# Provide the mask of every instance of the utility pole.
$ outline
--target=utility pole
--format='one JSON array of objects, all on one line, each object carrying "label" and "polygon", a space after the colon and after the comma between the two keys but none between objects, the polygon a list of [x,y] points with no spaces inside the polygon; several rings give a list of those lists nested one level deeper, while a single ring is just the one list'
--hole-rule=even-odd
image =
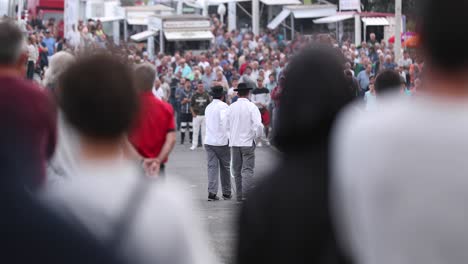
[{"label": "utility pole", "polygon": [[22,18],[23,8],[24,2],[23,0],[19,0],[18,3],[18,15],[17,19],[19,23],[22,19],[21,16]]},{"label": "utility pole", "polygon": [[402,16],[402,0],[395,0],[395,28],[395,43],[394,47],[395,59],[396,64],[401,57],[401,46]]},{"label": "utility pole", "polygon": [[252,0],[252,30],[254,35],[259,35],[260,32],[259,27],[259,17],[260,13],[259,6],[259,0]]}]

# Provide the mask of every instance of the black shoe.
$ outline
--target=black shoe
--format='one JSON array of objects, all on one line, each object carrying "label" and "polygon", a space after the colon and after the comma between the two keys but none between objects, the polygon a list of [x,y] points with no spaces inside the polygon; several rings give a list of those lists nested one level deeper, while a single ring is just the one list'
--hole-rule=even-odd
[{"label": "black shoe", "polygon": [[218,201],[221,199],[215,194],[209,193],[208,197],[208,201]]},{"label": "black shoe", "polygon": [[223,194],[223,196],[222,196],[224,200],[231,200],[232,199],[232,195],[230,193],[229,195]]},{"label": "black shoe", "polygon": [[245,199],[247,198],[239,198],[238,196],[237,201],[237,202],[241,203],[247,200]]},{"label": "black shoe", "polygon": [[182,142],[179,144],[184,145],[184,141],[180,141]]}]

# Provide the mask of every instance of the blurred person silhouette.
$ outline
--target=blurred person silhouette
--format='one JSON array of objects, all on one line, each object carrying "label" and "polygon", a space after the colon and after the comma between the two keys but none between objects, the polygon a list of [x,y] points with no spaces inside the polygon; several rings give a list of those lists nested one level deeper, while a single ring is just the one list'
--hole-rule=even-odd
[{"label": "blurred person silhouette", "polygon": [[[123,263],[118,257],[113,248],[104,245],[96,239],[83,227],[71,222],[57,214],[45,206],[34,194],[27,190],[30,178],[34,178],[41,172],[44,161],[35,154],[35,150],[43,148],[42,144],[36,140],[31,135],[36,127],[36,123],[32,122],[24,124],[22,119],[16,115],[0,132],[0,184],[1,202],[0,209],[4,217],[0,218],[0,231],[2,235],[0,239],[0,245],[2,249],[2,259],[11,263],[74,263],[78,264],[85,263],[110,263],[114,264]],[[21,107],[1,104],[0,108],[2,112],[6,110],[11,114],[22,114]],[[28,161],[27,167],[20,161]],[[23,130],[27,125],[30,130]],[[11,89],[18,87],[7,87]],[[41,120],[40,116],[36,117]]]},{"label": "blurred person silhouette", "polygon": [[[56,141],[56,120],[55,109],[51,100],[39,87],[24,79],[28,58],[26,40],[18,26],[14,22],[7,19],[0,19],[0,107],[2,115],[3,129],[13,123],[18,125],[18,132],[24,133],[32,144],[41,147],[31,148],[30,156],[34,157],[30,160],[23,160],[26,166],[33,166],[37,165],[38,171],[28,180],[27,187],[33,189],[43,184],[45,180],[45,166],[46,162],[53,154]],[[39,162],[39,164],[32,164],[35,162]]]},{"label": "blurred person silhouette", "polygon": [[[419,3],[421,23],[419,29],[421,40],[421,50],[426,59],[424,79],[417,96],[411,100],[405,100],[398,91],[379,99],[379,110],[358,115],[350,109],[343,113],[337,127],[333,152],[334,163],[333,192],[339,194],[334,201],[340,233],[347,253],[359,263],[402,264],[424,263],[428,264],[445,263],[466,263],[468,259],[468,215],[467,166],[468,144],[466,137],[468,130],[468,91],[466,87],[468,80],[468,51],[464,46],[464,36],[457,33],[466,30],[468,22],[465,18],[468,7],[468,1],[460,0],[444,1],[426,0]],[[453,37],[449,43],[446,39],[447,33]],[[366,157],[366,167],[362,162]]]},{"label": "blurred person silhouette", "polygon": [[76,174],[65,183],[48,186],[42,193],[42,198],[49,206],[75,223],[85,226],[99,241],[110,244],[118,250],[122,257],[132,263],[215,263],[214,257],[208,248],[196,216],[186,192],[181,192],[181,187],[175,183],[157,182],[144,176],[138,161],[129,159],[124,153],[122,146],[127,140],[127,134],[131,128],[139,111],[139,97],[135,84],[134,73],[129,66],[115,56],[100,54],[82,57],[65,71],[60,79],[58,100],[65,118],[78,133],[80,143]]},{"label": "blurred person silhouette", "polygon": [[174,112],[171,105],[154,96],[152,91],[154,82],[160,82],[156,77],[156,67],[147,61],[137,66],[135,70],[135,84],[140,91],[140,101],[141,107],[139,114],[132,130],[129,136],[129,140],[135,148],[138,153],[145,159],[144,165],[147,169],[147,173],[153,176],[159,175],[163,176],[165,172],[165,164],[167,163],[169,155],[176,143],[176,132],[174,116]]},{"label": "blurred person silhouette", "polygon": [[56,89],[58,84],[59,78],[66,70],[75,60],[75,57],[69,53],[64,51],[60,51],[52,56],[49,61],[49,66],[45,72],[44,75],[43,85],[47,88],[52,92],[55,93],[55,89]]},{"label": "blurred person silhouette", "polygon": [[[57,181],[61,181],[66,179],[75,173],[77,168],[77,157],[79,150],[79,139],[77,133],[65,119],[62,113],[58,107],[57,124],[57,142],[55,152],[48,164],[47,169],[47,184],[52,184]],[[75,61],[75,57],[69,53],[61,51],[52,56],[50,62],[50,67],[46,70],[43,84],[52,94],[55,100],[57,100],[58,93],[57,89],[60,78],[68,67],[70,67]]]},{"label": "blurred person silhouette", "polygon": [[239,238],[237,246],[237,263],[346,263],[337,247],[328,204],[329,158],[329,149],[330,131],[337,114],[354,97],[344,74],[344,59],[338,50],[326,47],[316,46],[307,49],[294,58],[288,67],[282,94],[277,131],[274,137],[275,145],[282,153],[279,163],[272,174],[265,178],[252,192],[242,209],[239,224]]},{"label": "blurred person silhouette", "polygon": [[0,246],[2,250],[2,260],[11,263],[120,263],[109,250],[105,248],[80,226],[71,224],[45,207],[33,193],[34,187],[44,180],[44,170],[46,161],[53,154],[55,142],[55,115],[53,105],[49,99],[38,87],[23,79],[28,56],[25,47],[23,35],[19,28],[13,21],[0,19],[0,110],[3,124],[0,133],[0,192],[2,216],[0,220]]}]

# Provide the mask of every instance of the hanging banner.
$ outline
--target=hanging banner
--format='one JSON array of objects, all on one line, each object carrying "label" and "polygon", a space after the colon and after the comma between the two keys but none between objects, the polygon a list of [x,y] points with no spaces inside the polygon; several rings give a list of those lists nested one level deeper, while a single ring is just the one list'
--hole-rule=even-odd
[{"label": "hanging banner", "polygon": [[360,0],[340,0],[339,7],[340,11],[349,10],[356,10],[360,11],[361,9],[361,4]]}]

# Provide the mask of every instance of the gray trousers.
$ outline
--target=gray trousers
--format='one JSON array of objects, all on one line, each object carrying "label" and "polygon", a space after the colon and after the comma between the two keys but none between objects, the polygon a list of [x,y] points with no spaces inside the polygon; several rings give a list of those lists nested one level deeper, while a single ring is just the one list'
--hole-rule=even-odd
[{"label": "gray trousers", "polygon": [[251,147],[232,147],[232,166],[233,174],[235,178],[236,186],[237,199],[245,198],[247,193],[249,192],[252,187],[253,183],[255,163],[255,145]]},{"label": "gray trousers", "polygon": [[208,184],[208,192],[214,194],[218,193],[219,184],[218,179],[221,178],[222,192],[225,195],[231,195],[231,181],[230,168],[231,158],[229,146],[217,146],[205,145],[205,149],[207,154]]}]

